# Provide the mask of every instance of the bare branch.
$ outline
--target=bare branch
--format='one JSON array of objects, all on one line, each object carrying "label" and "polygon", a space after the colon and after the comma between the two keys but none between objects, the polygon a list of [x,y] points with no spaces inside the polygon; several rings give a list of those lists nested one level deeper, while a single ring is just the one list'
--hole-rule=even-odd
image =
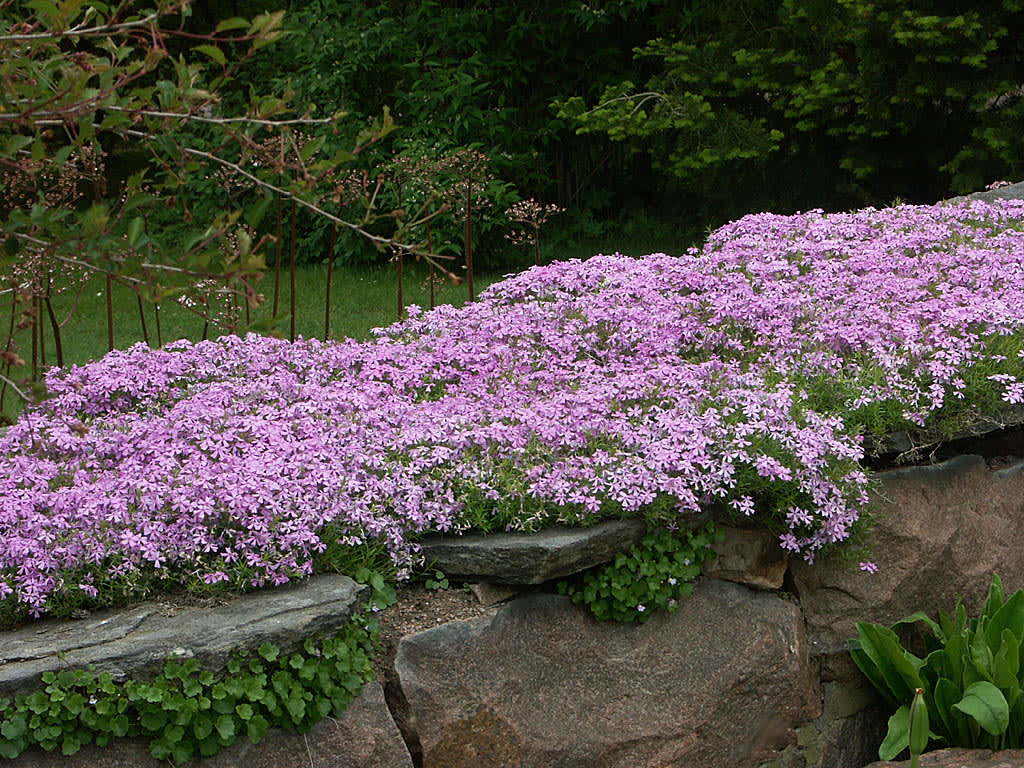
[{"label": "bare branch", "polygon": [[30,397],[23,392],[12,379],[0,373],[0,381],[4,382],[11,387],[18,396],[25,402],[31,402]]},{"label": "bare branch", "polygon": [[0,35],[0,42],[23,42],[35,40],[60,39],[70,37],[83,37],[108,36],[127,30],[150,26],[161,15],[161,11],[155,11],[136,21],[100,25],[89,27],[78,26],[70,28],[62,32],[44,32],[31,34],[9,35]]},{"label": "bare branch", "polygon": [[584,112],[579,116],[585,116],[606,108],[617,102],[626,101],[632,101],[636,99],[641,99],[640,103],[635,105],[631,113],[634,114],[647,102],[655,99],[663,101],[667,100],[667,95],[659,92],[642,92],[644,93],[629,94],[614,98],[600,104]]},{"label": "bare branch", "polygon": [[204,123],[217,124],[233,124],[240,123],[272,127],[295,125],[319,125],[332,123],[335,119],[334,117],[324,118],[296,118],[284,120],[271,120],[244,116],[234,117],[208,117],[192,113],[180,113],[141,109],[132,109],[115,106],[104,106],[104,110],[124,112],[145,117],[172,119],[180,119]]}]

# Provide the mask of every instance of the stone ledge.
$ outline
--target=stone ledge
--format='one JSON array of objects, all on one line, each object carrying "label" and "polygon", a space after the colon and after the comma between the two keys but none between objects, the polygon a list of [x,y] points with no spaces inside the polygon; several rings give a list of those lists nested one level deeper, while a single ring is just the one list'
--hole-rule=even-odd
[{"label": "stone ledge", "polygon": [[945,204],[958,204],[975,200],[981,200],[987,202],[999,199],[1024,199],[1024,182],[1020,182],[992,190],[985,190],[940,201]]},{"label": "stone ledge", "polygon": [[279,587],[238,596],[215,608],[173,608],[150,602],[126,610],[112,611],[71,621],[45,620],[0,635],[0,696],[37,689],[41,673],[93,666],[97,673],[108,672],[117,680],[147,677],[159,672],[167,659],[199,658],[204,668],[215,673],[223,671],[231,657],[241,651],[254,651],[265,642],[273,643],[286,653],[298,649],[307,637],[320,633],[333,634],[343,629],[359,605],[369,599],[370,589],[343,575],[327,574]]},{"label": "stone ledge", "polygon": [[565,577],[612,560],[618,553],[629,549],[640,542],[647,530],[646,523],[638,518],[604,522],[583,528],[553,527],[534,533],[515,533],[492,535],[471,534],[462,536],[432,535],[422,539],[422,553],[428,566],[442,571],[449,578],[483,581],[495,584],[534,585]]}]

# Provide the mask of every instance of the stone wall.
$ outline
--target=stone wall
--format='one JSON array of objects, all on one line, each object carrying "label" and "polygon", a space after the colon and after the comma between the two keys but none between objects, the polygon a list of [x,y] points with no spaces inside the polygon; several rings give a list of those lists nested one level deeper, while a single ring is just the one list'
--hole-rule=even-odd
[{"label": "stone wall", "polygon": [[[599,624],[586,610],[553,593],[551,582],[531,586],[473,618],[410,634],[399,641],[393,667],[395,685],[386,700],[380,685],[372,682],[340,720],[326,719],[305,736],[272,732],[259,747],[239,743],[204,765],[351,766],[358,768],[612,767],[861,768],[876,760],[887,716],[845,651],[857,620],[889,623],[916,610],[951,610],[960,594],[970,614],[979,611],[994,570],[1012,591],[1024,584],[1024,466],[963,455],[937,465],[893,469],[879,473],[873,555],[880,573],[867,575],[837,557],[813,564],[787,560],[771,539],[751,530],[730,529],[719,558],[674,615],[657,615],[643,625]],[[283,644],[341,626],[366,593],[344,577],[323,576],[283,589],[246,596],[214,610],[190,609],[167,617],[167,609],[151,605],[70,622],[43,622],[3,636],[0,646],[0,695],[26,689],[41,670],[90,661],[124,676],[146,674],[158,657],[195,656],[216,667],[224,649],[258,646],[266,637]],[[550,534],[532,542],[480,543],[504,554],[491,559],[496,572],[474,576],[506,585],[532,561],[561,573],[560,546],[579,569],[581,550],[603,561],[615,555],[613,524],[590,529],[593,547],[573,535]],[[143,745],[125,742],[106,749],[84,751],[73,758],[29,752],[11,763],[15,766],[154,766]],[[993,766],[989,753],[978,753],[956,766]],[[622,549],[636,538],[628,525],[620,531]],[[445,551],[445,541],[434,541],[435,553]]]}]

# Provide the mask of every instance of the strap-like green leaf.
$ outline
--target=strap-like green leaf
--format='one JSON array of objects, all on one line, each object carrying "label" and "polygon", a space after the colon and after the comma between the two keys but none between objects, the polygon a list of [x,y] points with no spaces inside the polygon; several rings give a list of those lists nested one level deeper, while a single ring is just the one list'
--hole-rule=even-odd
[{"label": "strap-like green leaf", "polygon": [[1024,637],[1024,590],[1018,590],[1009,600],[998,609],[990,621],[986,629],[988,643],[994,654],[999,649],[1004,629],[1009,629],[1018,639],[1018,645]]},{"label": "strap-like green leaf", "polygon": [[962,699],[962,691],[956,684],[949,679],[943,677],[938,680],[933,691],[933,698],[935,705],[935,711],[939,722],[932,722],[933,726],[941,725],[945,739],[949,744],[958,744],[963,743],[962,738],[968,734],[967,725],[963,714],[953,709],[954,705]]},{"label": "strap-like green leaf", "polygon": [[879,748],[878,753],[880,760],[887,761],[892,760],[909,746],[909,707],[905,705],[899,708],[890,718],[888,722],[888,728],[886,736]]},{"label": "strap-like green leaf", "polygon": [[1020,648],[1020,641],[1013,631],[1008,628],[1004,628],[993,663],[993,683],[1002,690],[1012,707],[1011,695],[1014,701],[1020,689],[1018,677],[1020,662],[1019,656]]},{"label": "strap-like green leaf", "polygon": [[897,708],[900,703],[895,696],[876,665],[863,650],[859,639],[854,638],[848,641],[849,650],[855,663],[872,685],[885,699],[890,708]]},{"label": "strap-like green leaf", "polygon": [[891,625],[894,630],[897,626],[908,624],[907,625],[919,622],[924,622],[932,631],[937,637],[942,637],[943,633],[939,625],[926,614],[922,611],[917,611]]},{"label": "strap-like green leaf", "polygon": [[993,577],[988,596],[982,611],[981,616],[990,620],[1004,604],[1002,584],[998,574],[993,573]]},{"label": "strap-like green leaf", "polygon": [[897,636],[891,629],[875,624],[860,622],[857,626],[862,650],[878,668],[896,700],[900,702],[909,702],[913,697],[915,689],[923,685],[919,671],[925,662],[903,649]]}]

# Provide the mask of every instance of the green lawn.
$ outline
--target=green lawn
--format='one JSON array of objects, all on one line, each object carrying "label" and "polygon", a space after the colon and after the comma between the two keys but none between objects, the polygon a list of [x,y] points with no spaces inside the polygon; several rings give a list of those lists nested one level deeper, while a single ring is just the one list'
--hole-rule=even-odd
[{"label": "green lawn", "polygon": [[[393,263],[373,266],[335,266],[332,279],[330,318],[330,339],[368,339],[372,328],[389,325],[398,319],[397,274]],[[60,324],[65,365],[80,364],[102,357],[109,350],[104,276],[94,276],[79,290],[69,290],[53,297],[54,308]],[[323,264],[297,267],[295,334],[305,337],[324,337],[327,266]],[[602,240],[588,240],[567,248],[542,245],[542,259],[545,263],[557,259],[586,258],[594,254],[619,251],[637,256],[656,251],[679,252],[685,245],[668,246],[653,239],[649,242],[634,242],[632,248]],[[144,339],[137,297],[128,287],[113,284],[114,348],[126,348]],[[199,342],[204,332],[204,319],[173,301],[164,301],[159,308],[160,342],[183,338]],[[404,303],[430,307],[426,264],[412,263],[404,266],[403,285]],[[467,283],[456,286],[443,279],[435,287],[436,304],[463,305],[468,299]],[[288,270],[282,269],[278,300],[278,332],[288,337],[290,297]],[[251,315],[254,322],[272,315],[274,280],[270,270],[256,288],[266,296],[262,306]],[[18,352],[28,365],[20,371],[12,371],[12,378],[24,378],[29,372],[32,350],[28,331],[16,334]],[[15,418],[23,405],[8,387],[2,402],[0,423]],[[154,304],[142,303],[150,345],[157,346],[157,312]],[[44,354],[47,367],[56,364],[53,334],[44,313]],[[473,287],[477,293],[513,269],[476,273]],[[226,331],[213,325],[206,329],[208,338],[216,338]],[[522,270],[531,265],[524,251]],[[465,270],[452,266],[459,274],[465,274]]]},{"label": "green lawn", "polygon": [[[335,267],[332,279],[330,318],[330,338],[335,339],[349,337],[364,339],[369,337],[371,329],[393,323],[398,319],[397,276],[393,266],[382,265],[377,267]],[[95,275],[77,293],[70,291],[54,297],[54,307],[60,323],[65,365],[84,363],[103,356],[109,350],[104,277]],[[326,265],[310,265],[296,268],[296,335],[323,338],[325,329],[325,301],[327,270]],[[116,348],[126,348],[144,339],[137,298],[129,288],[116,284],[112,287],[114,342]],[[204,319],[173,301],[162,302],[159,312],[160,338],[163,343],[182,337],[197,341],[203,337]],[[426,308],[430,303],[426,268],[420,265],[404,268],[403,297],[406,305],[414,303]],[[288,272],[283,270],[278,303],[278,329],[286,338],[289,332],[290,289]],[[468,300],[467,284],[455,286],[446,280],[435,287],[436,303],[460,305]],[[265,295],[265,301],[252,315],[253,320],[271,317],[275,282],[271,272],[258,284],[257,290]],[[157,346],[157,311],[153,304],[142,304],[150,345]],[[50,322],[44,317],[44,349],[47,367],[57,363]],[[31,364],[31,336],[25,331],[16,336],[20,356]],[[3,414],[12,419],[22,407],[9,389],[4,399]],[[502,275],[475,275],[475,288],[478,292]],[[207,330],[208,338],[217,338],[224,330],[211,325]]]}]

